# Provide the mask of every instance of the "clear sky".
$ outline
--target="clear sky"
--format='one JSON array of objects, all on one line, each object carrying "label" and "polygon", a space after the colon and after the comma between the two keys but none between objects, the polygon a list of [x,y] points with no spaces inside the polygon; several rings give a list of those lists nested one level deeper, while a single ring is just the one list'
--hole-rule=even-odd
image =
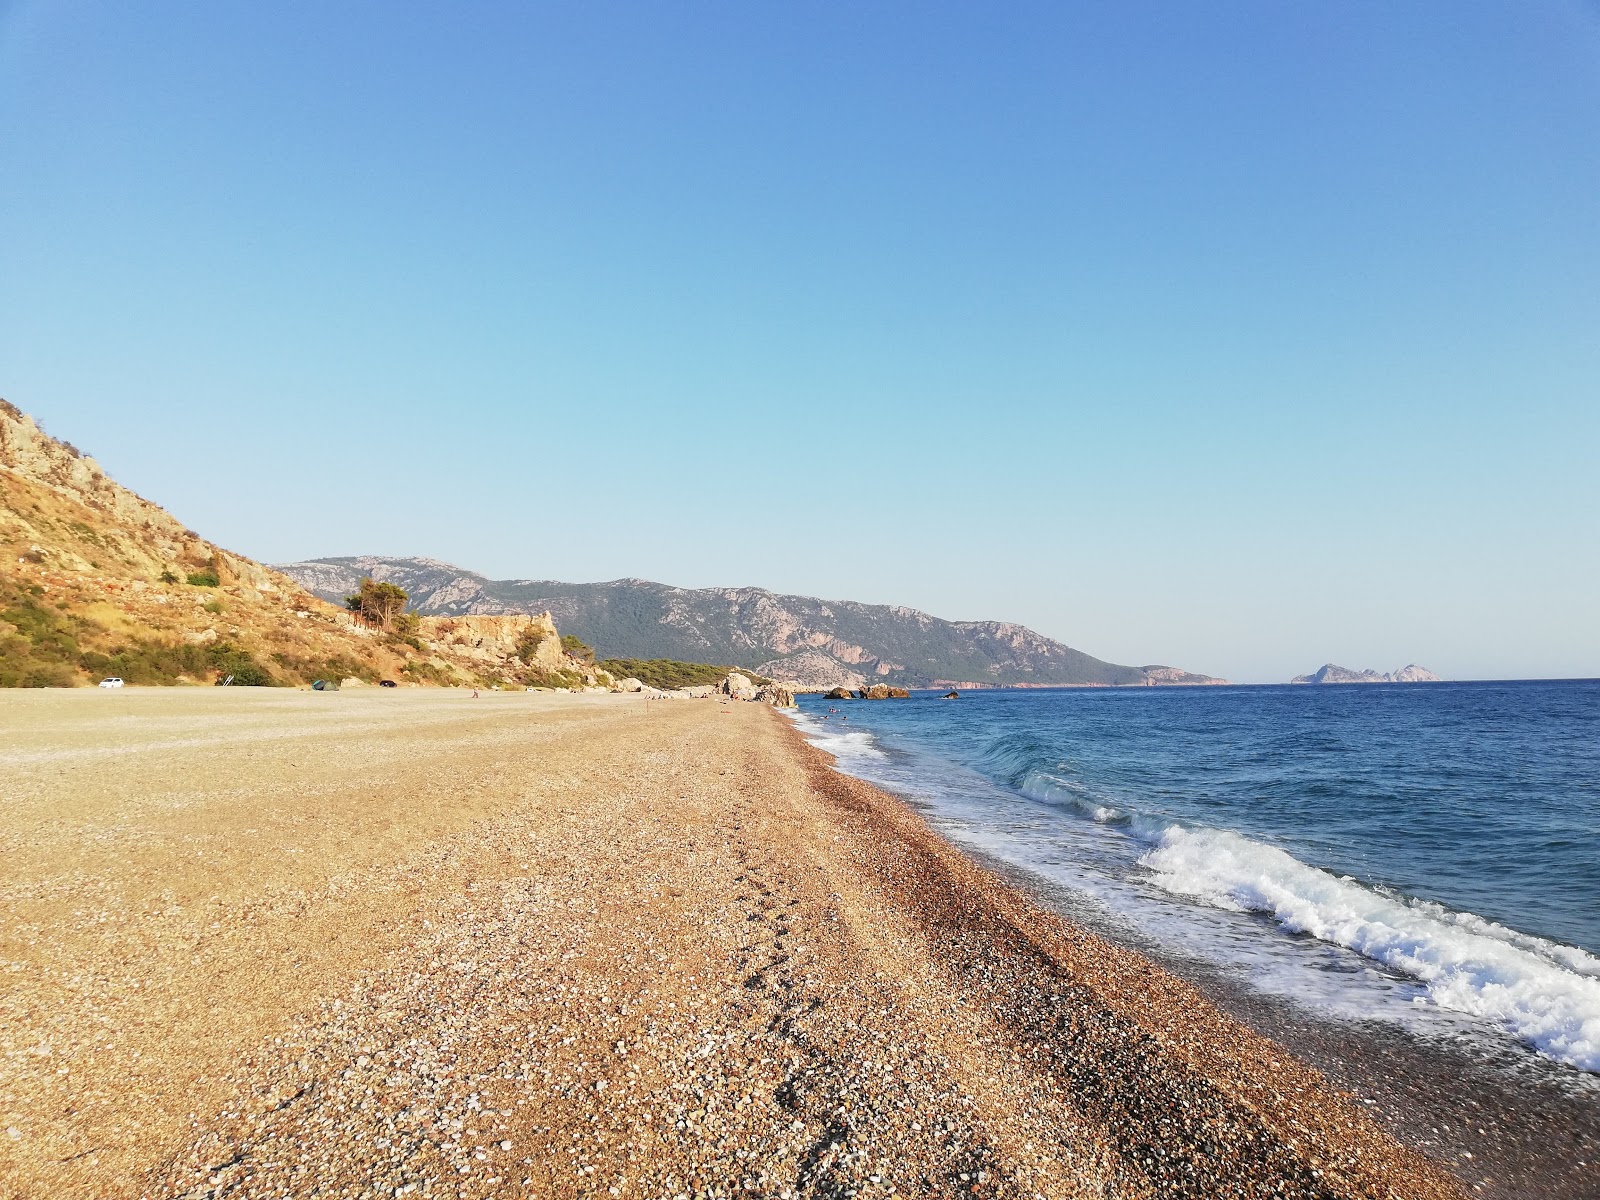
[{"label": "clear sky", "polygon": [[1600,675],[1600,6],[1578,0],[1106,3],[174,3],[0,2],[0,392],[206,536],[264,561],[353,553],[429,554],[496,576],[739,585],[916,606],[946,617],[1015,619],[1114,662],[1175,664],[1244,681],[1278,681],[1328,661],[1387,670],[1415,660],[1451,677]]}]

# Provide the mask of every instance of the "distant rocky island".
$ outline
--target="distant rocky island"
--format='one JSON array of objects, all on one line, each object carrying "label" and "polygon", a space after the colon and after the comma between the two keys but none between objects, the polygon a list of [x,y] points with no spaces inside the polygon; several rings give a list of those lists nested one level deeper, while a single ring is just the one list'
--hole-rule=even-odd
[{"label": "distant rocky island", "polygon": [[1290,684],[1349,684],[1441,682],[1441,678],[1428,669],[1416,664],[1409,664],[1395,671],[1386,673],[1369,670],[1355,671],[1328,662],[1312,674],[1297,676],[1290,680]]},{"label": "distant rocky island", "polygon": [[910,688],[1208,685],[1227,682],[1169,666],[1127,666],[1106,662],[1012,622],[946,620],[906,607],[774,593],[760,588],[681,588],[639,579],[577,584],[543,580],[497,580],[428,558],[363,556],[320,559],[284,564],[278,568],[314,594],[336,601],[365,576],[404,588],[419,613],[454,616],[551,612],[563,632],[575,635],[607,657],[739,665],[796,691],[859,690],[878,684]]}]

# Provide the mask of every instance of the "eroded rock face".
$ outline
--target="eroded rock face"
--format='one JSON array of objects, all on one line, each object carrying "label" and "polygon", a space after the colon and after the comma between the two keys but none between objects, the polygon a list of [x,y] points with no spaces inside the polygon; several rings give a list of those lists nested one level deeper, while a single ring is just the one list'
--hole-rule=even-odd
[{"label": "eroded rock face", "polygon": [[754,699],[782,708],[790,708],[795,707],[794,693],[787,688],[777,684],[763,686],[757,692]]},{"label": "eroded rock face", "polygon": [[860,694],[862,699],[873,700],[879,700],[895,698],[909,698],[910,692],[906,689],[878,683],[863,690]]},{"label": "eroded rock face", "polygon": [[847,700],[855,698],[855,694],[850,688],[842,687],[836,687],[826,693],[824,699],[835,700]]},{"label": "eroded rock face", "polygon": [[419,634],[422,639],[450,649],[457,655],[488,665],[501,663],[528,650],[532,655],[521,659],[527,666],[552,671],[569,670],[571,665],[563,651],[553,618],[548,612],[537,615],[432,617],[421,617]]}]

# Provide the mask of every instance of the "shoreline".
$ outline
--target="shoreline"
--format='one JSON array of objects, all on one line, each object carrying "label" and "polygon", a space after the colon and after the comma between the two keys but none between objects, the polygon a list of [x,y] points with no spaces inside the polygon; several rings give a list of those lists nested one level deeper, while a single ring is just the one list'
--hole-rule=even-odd
[{"label": "shoreline", "polygon": [[1072,890],[969,847],[966,852],[1042,905],[1149,960],[1195,987],[1210,1003],[1321,1072],[1334,1087],[1352,1094],[1384,1129],[1402,1143],[1450,1171],[1473,1195],[1504,1200],[1585,1200],[1600,1193],[1600,1081],[1509,1042],[1490,1060],[1482,1043],[1471,1049],[1420,1037],[1402,1027],[1376,1020],[1345,1021],[1309,1010],[1291,1000],[1257,991],[1212,963],[1165,947],[1093,911]]},{"label": "shoreline", "polygon": [[[1210,1003],[1321,1071],[1335,1087],[1352,1093],[1392,1136],[1441,1165],[1476,1195],[1534,1200],[1582,1200],[1600,1192],[1600,1077],[1543,1056],[1510,1038],[1428,1037],[1379,1018],[1345,1019],[1253,987],[1246,977],[1213,961],[1163,943],[1087,895],[958,834],[974,820],[971,812],[958,819],[916,793],[914,779],[901,779],[900,785],[875,783],[911,807],[948,842],[1042,906],[1074,924],[1148,960],[1195,987]],[[849,765],[835,768],[857,779]]]},{"label": "shoreline", "polygon": [[1384,1133],[1353,1100],[1162,968],[1055,915],[938,835],[908,803],[846,776],[765,705],[653,705],[625,696],[277,693],[219,701],[199,689],[171,695],[0,700],[17,755],[2,842],[15,869],[4,896],[5,1038],[0,1068],[1,1195],[251,1197],[358,1185],[431,1196],[981,1195],[1059,1198],[1141,1196],[1456,1197],[1463,1191],[1437,1168]]}]

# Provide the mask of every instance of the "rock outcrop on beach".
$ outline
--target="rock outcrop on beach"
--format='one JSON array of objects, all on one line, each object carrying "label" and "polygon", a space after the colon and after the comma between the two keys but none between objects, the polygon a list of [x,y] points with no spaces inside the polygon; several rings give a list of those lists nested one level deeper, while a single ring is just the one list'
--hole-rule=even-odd
[{"label": "rock outcrop on beach", "polygon": [[1416,664],[1410,664],[1393,672],[1382,673],[1368,669],[1357,671],[1328,663],[1312,674],[1297,676],[1290,680],[1290,684],[1347,684],[1441,682],[1441,678],[1429,670]]},{"label": "rock outcrop on beach", "polygon": [[749,664],[756,672],[801,691],[843,685],[856,689],[882,682],[904,687],[960,687],[1172,684],[1210,681],[1172,667],[1148,669],[1105,662],[1013,622],[947,620],[910,608],[773,593],[759,588],[677,588],[634,578],[587,585],[538,580],[494,580],[434,559],[364,556],[289,563],[279,568],[325,598],[345,594],[362,575],[398,584],[411,594],[421,613],[448,615],[551,612],[562,629],[599,648],[605,657]]},{"label": "rock outcrop on beach", "polygon": [[304,683],[315,679],[477,684],[509,680],[524,668],[518,652],[538,645],[530,667],[543,672],[569,672],[582,683],[584,666],[564,656],[549,614],[423,619],[413,634],[367,625],[345,608],[342,594],[330,600],[313,595],[289,577],[201,538],[158,505],[117,484],[94,459],[44,432],[30,416],[0,400],[0,686],[74,686],[115,675],[131,683],[207,683],[230,676],[236,683]]}]

